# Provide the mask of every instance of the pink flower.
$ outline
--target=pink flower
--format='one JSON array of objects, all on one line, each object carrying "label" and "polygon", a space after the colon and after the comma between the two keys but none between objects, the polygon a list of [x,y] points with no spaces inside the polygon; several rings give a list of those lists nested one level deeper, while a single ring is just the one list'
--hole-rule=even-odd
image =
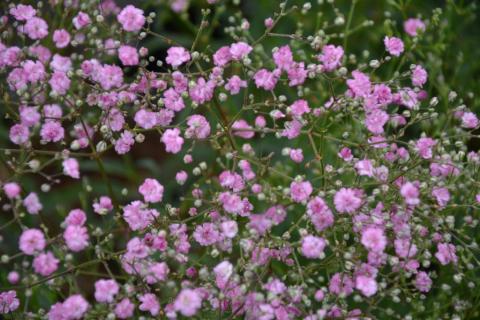
[{"label": "pink flower", "polygon": [[416,65],[412,71],[411,80],[412,78],[412,83],[414,86],[421,87],[426,83],[428,76],[428,74],[426,70],[420,66],[418,65]]},{"label": "pink flower", "polygon": [[439,188],[434,188],[432,191],[432,196],[434,196],[435,197],[437,202],[440,207],[445,207],[449,201],[450,199],[450,194],[447,188],[441,187],[437,187]]},{"label": "pink flower", "polygon": [[203,78],[202,77],[197,80],[196,84],[191,87],[189,91],[190,97],[194,102],[198,104],[202,104],[206,102],[211,100],[213,97],[215,86],[215,82],[212,80],[207,81]]},{"label": "pink flower", "polygon": [[29,214],[36,214],[43,209],[43,207],[39,199],[37,194],[34,192],[32,192],[27,195],[23,201],[23,204]]},{"label": "pink flower", "polygon": [[122,45],[118,50],[118,55],[120,60],[124,66],[135,66],[139,64],[139,56],[136,48],[133,47],[128,45]]},{"label": "pink flower", "polygon": [[353,156],[351,151],[352,150],[346,147],[343,147],[338,154],[338,156],[342,158],[343,160],[348,162],[352,160],[353,160]]},{"label": "pink flower", "polygon": [[219,289],[224,289],[228,284],[230,279],[233,274],[233,265],[228,261],[226,260],[219,263],[219,264],[214,267],[213,271],[215,275],[215,280],[216,284]]},{"label": "pink flower", "polygon": [[0,292],[0,314],[7,314],[14,311],[19,307],[20,303],[16,295],[16,291],[12,290],[4,292]]},{"label": "pink flower", "polygon": [[164,188],[156,179],[148,178],[147,178],[139,188],[138,190],[140,194],[142,194],[145,202],[149,202],[154,203],[161,202],[163,197]]},{"label": "pink flower", "polygon": [[412,183],[410,182],[405,182],[407,183],[403,184],[400,190],[401,195],[404,197],[405,201],[408,205],[416,205],[420,203],[419,195],[420,195],[418,188]]},{"label": "pink flower", "polygon": [[417,36],[418,32],[424,32],[425,30],[425,25],[423,21],[419,19],[414,18],[410,18],[404,22],[404,29],[407,34],[413,37],[413,36]]},{"label": "pink flower", "polygon": [[238,42],[230,45],[230,52],[232,59],[236,60],[240,60],[244,58],[252,51],[252,47],[246,43],[244,42]]},{"label": "pink flower", "polygon": [[416,275],[415,282],[415,287],[421,292],[426,292],[430,291],[432,285],[432,281],[428,274],[426,272],[422,271]]},{"label": "pink flower", "polygon": [[322,258],[326,244],[325,240],[323,238],[310,235],[306,235],[302,240],[301,247],[301,251],[304,256],[311,259],[315,259]]},{"label": "pink flower", "polygon": [[231,61],[232,57],[230,51],[230,47],[226,46],[224,46],[217,50],[213,56],[214,65],[222,67],[229,63]]},{"label": "pink flower", "polygon": [[372,252],[379,253],[383,252],[387,244],[387,238],[385,237],[383,229],[377,227],[368,227],[361,232],[361,242],[367,250]]},{"label": "pink flower", "polygon": [[472,112],[465,112],[462,116],[461,118],[463,127],[468,129],[472,129],[476,128],[479,124],[480,123],[478,117]]},{"label": "pink flower", "polygon": [[114,301],[114,296],[118,294],[119,290],[119,286],[115,280],[111,279],[100,279],[95,282],[95,294],[94,294],[96,301],[97,301],[101,303],[110,303]]},{"label": "pink flower", "polygon": [[75,179],[79,179],[80,178],[79,165],[78,161],[74,158],[69,158],[64,160],[62,164],[63,166],[63,170],[64,174],[71,177]]},{"label": "pink flower", "polygon": [[175,179],[179,185],[183,185],[188,178],[188,174],[183,170],[178,172],[177,173]]},{"label": "pink flower", "polygon": [[201,307],[202,302],[202,298],[196,290],[190,289],[182,289],[176,298],[174,303],[174,307],[176,311],[180,312],[183,316],[187,317],[191,317],[196,314]]},{"label": "pink flower", "polygon": [[[17,284],[20,280],[20,275],[19,273],[15,271],[8,272],[7,279],[10,284]],[[0,308],[1,310],[1,306]]]},{"label": "pink flower", "polygon": [[365,121],[365,124],[367,128],[371,133],[376,134],[380,134],[384,133],[384,126],[387,122],[389,119],[389,115],[385,111],[378,109],[375,110],[367,114]]},{"label": "pink flower", "polygon": [[272,72],[271,72],[266,69],[261,69],[255,73],[254,78],[257,88],[262,88],[269,91],[274,89],[280,76],[280,70],[276,69]]},{"label": "pink flower", "polygon": [[404,50],[404,45],[401,39],[400,39],[396,37],[390,37],[386,36],[384,39],[384,43],[387,51],[388,52],[392,55],[398,57]]},{"label": "pink flower", "polygon": [[93,79],[99,82],[103,89],[108,90],[113,88],[120,87],[123,83],[123,73],[121,68],[115,65],[105,65],[95,70],[98,78]]},{"label": "pink flower", "polygon": [[[25,60],[22,64],[23,69],[27,76],[27,80],[32,83],[36,83],[41,80],[45,79],[46,75],[45,69],[43,63],[39,61]],[[26,109],[28,108],[23,108]]]},{"label": "pink flower", "polygon": [[[84,315],[87,311],[89,307],[88,303],[81,295],[77,294],[71,296],[64,301],[61,305],[61,316],[66,317],[66,319],[82,319]],[[64,319],[63,317],[59,319]]]},{"label": "pink flower", "polygon": [[10,128],[9,135],[10,141],[15,144],[20,145],[24,144],[29,141],[29,135],[30,133],[28,127],[22,124],[15,124]]},{"label": "pink flower", "polygon": [[148,274],[145,278],[145,279],[148,284],[152,284],[157,283],[160,281],[165,281],[167,278],[169,271],[168,265],[164,262],[159,262],[161,263],[152,263],[148,268]]},{"label": "pink flower", "polygon": [[83,226],[86,222],[87,218],[85,213],[83,210],[79,209],[72,209],[67,216],[64,221],[67,226],[74,225],[79,226]]},{"label": "pink flower", "polygon": [[50,251],[45,252],[47,253],[42,253],[36,257],[33,261],[33,267],[35,272],[43,276],[48,276],[57,270],[59,261]]},{"label": "pink flower", "polygon": [[122,26],[125,31],[133,32],[137,32],[141,30],[145,22],[144,11],[135,7],[132,5],[128,5],[118,14],[117,19]]},{"label": "pink flower", "polygon": [[134,201],[124,207],[123,217],[133,231],[142,230],[149,226],[153,221],[159,214],[157,210],[144,208],[144,204],[140,201]]},{"label": "pink flower", "polygon": [[458,259],[456,255],[456,249],[454,245],[453,244],[443,243],[439,243],[437,246],[437,251],[435,254],[435,256],[439,261],[442,265],[446,265],[452,262],[455,264],[457,263]]},{"label": "pink flower", "polygon": [[46,241],[44,235],[42,231],[38,229],[26,229],[21,235],[19,241],[19,249],[27,255],[32,255],[36,252],[41,251],[46,247]]},{"label": "pink flower", "polygon": [[167,129],[163,134],[161,140],[165,145],[165,150],[168,152],[176,154],[176,153],[180,152],[181,149],[184,142],[184,140],[180,135],[180,131],[177,127],[172,129]]},{"label": "pink flower", "polygon": [[213,244],[220,240],[221,240],[221,236],[215,224],[211,223],[205,223],[196,227],[193,236],[198,243],[203,246],[208,246]]},{"label": "pink flower", "polygon": [[344,53],[343,47],[339,46],[329,45],[325,45],[322,49],[322,53],[318,56],[318,60],[322,63],[325,71],[330,72],[336,69],[341,65],[341,61],[343,57]]},{"label": "pink flower", "polygon": [[308,181],[293,181],[290,185],[290,195],[293,201],[298,202],[302,202],[307,200],[311,194],[313,190],[311,183]]},{"label": "pink flower", "polygon": [[14,7],[10,8],[9,13],[18,21],[24,21],[28,20],[32,18],[36,15],[36,11],[32,6],[28,5],[19,4]]},{"label": "pink flower", "polygon": [[369,77],[365,74],[357,70],[356,70],[352,72],[353,79],[348,79],[347,81],[347,85],[355,97],[365,97],[369,95],[371,91],[371,83]]},{"label": "pink flower", "polygon": [[57,71],[55,71],[52,75],[49,81],[49,83],[52,89],[56,94],[61,95],[65,95],[67,91],[70,87],[71,82],[65,72]]},{"label": "pink flower", "polygon": [[193,115],[188,117],[187,123],[188,127],[185,132],[185,137],[189,139],[193,138],[200,139],[204,139],[209,137],[211,128],[209,123],[205,117],[201,115]]},{"label": "pink flower", "polygon": [[291,105],[290,106],[291,112],[294,116],[301,117],[303,114],[311,112],[307,101],[303,99],[300,99],[296,101]]},{"label": "pink flower", "polygon": [[374,168],[370,160],[366,159],[365,160],[361,160],[356,162],[354,166],[357,171],[358,175],[362,176],[366,176],[371,177],[374,175]]},{"label": "pink flower", "polygon": [[306,70],[303,62],[299,63],[295,63],[289,68],[287,72],[289,81],[289,85],[290,87],[295,86],[302,85],[306,79],[308,74],[308,71]]},{"label": "pink flower", "polygon": [[115,151],[119,154],[124,154],[129,152],[131,148],[135,141],[133,137],[133,134],[129,131],[123,131],[119,139],[115,142]]},{"label": "pink flower", "polygon": [[185,48],[181,47],[170,47],[167,51],[167,53],[166,62],[174,67],[177,67],[190,60],[190,58],[191,58],[189,53]]},{"label": "pink flower", "polygon": [[26,126],[31,127],[37,125],[40,121],[40,114],[35,107],[24,107],[20,109],[20,113],[21,123]]},{"label": "pink flower", "polygon": [[28,19],[26,23],[23,27],[23,32],[27,34],[32,40],[36,40],[45,38],[48,34],[48,24],[41,18],[35,17],[31,17],[33,18]]},{"label": "pink flower", "polygon": [[278,68],[286,71],[290,69],[290,68],[294,62],[293,59],[293,55],[291,50],[289,46],[287,45],[280,47],[278,50],[273,53],[273,58],[274,62]]},{"label": "pink flower", "polygon": [[101,196],[99,200],[99,202],[95,202],[93,205],[93,208],[95,212],[102,215],[105,214],[113,209],[113,206],[112,201],[110,198],[110,197],[105,196]]},{"label": "pink flower", "polygon": [[303,150],[299,148],[300,149],[291,149],[289,153],[289,155],[292,160],[293,161],[297,163],[301,163],[302,162],[304,158],[303,154]]},{"label": "pink flower", "polygon": [[157,298],[154,294],[150,293],[140,295],[139,299],[141,303],[139,307],[140,311],[146,311],[151,312],[149,313],[153,316],[159,315],[158,314],[160,310],[160,306],[159,302]]},{"label": "pink flower", "polygon": [[21,189],[19,185],[15,182],[8,182],[10,183],[6,183],[3,187],[3,189],[6,195],[9,199],[13,199],[18,197],[20,195]]},{"label": "pink flower", "polygon": [[71,38],[69,33],[64,29],[58,29],[60,30],[55,30],[53,36],[53,40],[57,48],[65,48],[70,42]]},{"label": "pink flower", "polygon": [[362,203],[361,193],[357,190],[349,188],[342,188],[338,191],[337,191],[334,197],[334,202],[336,210],[340,213],[353,213],[361,207]]},{"label": "pink flower", "polygon": [[427,137],[424,137],[419,139],[416,143],[416,147],[417,151],[422,158],[425,159],[431,159],[433,155],[432,149],[437,143],[435,140]]},{"label": "pink flower", "polygon": [[120,319],[126,319],[132,317],[134,313],[135,305],[127,298],[123,298],[120,302],[116,304],[114,312],[115,312],[115,316],[119,318]]},{"label": "pink flower", "polygon": [[89,245],[89,237],[88,233],[87,228],[83,226],[73,225],[69,225],[64,232],[63,237],[67,246],[71,251],[76,252],[82,251],[84,249]]},{"label": "pink flower", "polygon": [[42,138],[45,142],[56,142],[61,141],[64,137],[64,129],[58,121],[52,121],[44,123],[41,129],[40,134]]},{"label": "pink flower", "polygon": [[72,19],[72,20],[74,27],[78,30],[79,30],[91,23],[91,20],[88,14],[81,11]]},{"label": "pink flower", "polygon": [[369,297],[373,296],[377,291],[377,283],[374,278],[369,277],[361,275],[356,277],[355,284],[355,288],[361,292],[364,296]]},{"label": "pink flower", "polygon": [[230,78],[225,86],[225,89],[231,93],[229,94],[235,95],[239,93],[241,88],[246,88],[247,86],[247,82],[236,75],[234,75],[234,76]]},{"label": "pink flower", "polygon": [[248,130],[253,128],[244,120],[242,119],[239,120],[236,120],[233,124],[231,128],[234,129],[233,132],[234,135],[246,139],[251,139],[255,134],[254,130],[252,131]]},{"label": "pink flower", "polygon": [[322,198],[318,197],[315,197],[309,201],[307,205],[307,213],[315,228],[319,233],[334,224],[334,217],[330,209]]},{"label": "pink flower", "polygon": [[353,288],[354,284],[351,278],[347,275],[339,273],[335,273],[330,280],[329,285],[329,291],[333,294],[346,296],[350,295],[353,291]]}]

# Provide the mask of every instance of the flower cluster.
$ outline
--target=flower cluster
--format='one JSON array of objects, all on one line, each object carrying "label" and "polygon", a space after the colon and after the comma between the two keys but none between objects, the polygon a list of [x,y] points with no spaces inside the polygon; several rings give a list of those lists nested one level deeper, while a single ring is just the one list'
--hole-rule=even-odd
[{"label": "flower cluster", "polygon": [[[29,4],[8,3],[8,11],[1,17],[0,66],[5,121],[8,125],[8,147],[1,150],[10,175],[1,181],[4,214],[12,218],[0,228],[16,236],[13,246],[2,255],[4,289],[0,294],[0,314],[53,320],[154,318],[297,319],[363,319],[388,318],[409,319],[428,312],[422,302],[430,295],[455,292],[455,287],[476,290],[479,251],[476,241],[480,203],[480,153],[467,145],[478,136],[480,122],[473,108],[469,109],[454,91],[440,99],[432,94],[435,81],[422,59],[415,55],[417,47],[432,30],[435,19],[407,18],[400,29],[375,40],[382,46],[382,55],[373,59],[357,57],[349,50],[353,40],[349,35],[370,23],[353,28],[336,7],[332,33],[327,25],[321,32],[299,26],[295,33],[278,33],[285,17],[307,15],[312,8],[310,2],[300,7],[281,3],[277,13],[265,18],[261,34],[256,34],[247,19],[232,15],[225,31],[233,39],[224,45],[205,44],[202,39],[213,32],[226,5],[208,0],[193,42],[188,44],[153,31],[156,13],[149,13],[134,5],[119,6],[113,1],[52,1]],[[128,159],[143,146],[144,151],[174,160],[159,173],[140,161],[131,174],[133,183],[114,178],[117,172],[132,170],[112,163],[120,159]],[[79,185],[78,205],[67,208],[42,201],[46,194],[61,193],[68,183]],[[460,314],[476,303],[455,295],[453,308],[445,314]],[[148,39],[165,45],[160,59],[149,51]],[[168,1],[173,12],[185,12],[188,1]],[[55,297],[51,303],[37,297],[47,292]],[[273,37],[279,45],[269,49],[264,41]],[[37,180],[25,180],[25,175],[34,175]],[[93,189],[90,180],[102,181]]]}]

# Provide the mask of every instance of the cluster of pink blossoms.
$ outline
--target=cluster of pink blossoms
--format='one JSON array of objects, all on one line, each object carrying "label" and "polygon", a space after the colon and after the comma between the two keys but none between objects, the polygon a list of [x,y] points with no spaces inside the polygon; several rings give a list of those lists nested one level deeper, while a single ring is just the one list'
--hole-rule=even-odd
[{"label": "cluster of pink blossoms", "polygon": [[[419,60],[404,68],[398,59],[406,59],[427,29],[426,21],[411,18],[404,22],[404,31],[383,36],[384,56],[378,60],[356,62],[336,38],[272,32],[283,17],[299,9],[281,4],[280,12],[266,19],[264,35],[251,35],[249,22],[243,18],[231,31],[234,41],[219,47],[205,46],[204,51],[150,31],[154,16],[131,4],[121,8],[112,0],[100,2],[49,2],[42,5],[10,4],[8,13],[1,17],[0,70],[5,76],[5,113],[9,126],[9,148],[3,151],[14,174],[1,182],[3,207],[13,218],[4,225],[18,235],[18,247],[0,257],[8,271],[3,282],[9,285],[0,295],[0,314],[35,315],[51,320],[102,319],[212,317],[272,320],[369,319],[393,314],[381,303],[405,300],[412,304],[399,314],[406,317],[426,311],[417,303],[430,292],[463,283],[472,290],[476,284],[466,278],[477,267],[471,231],[477,226],[480,201],[478,177],[480,153],[466,146],[480,126],[478,116],[451,93],[446,103],[452,105],[439,132],[434,129],[439,123],[438,97],[430,97],[425,84],[433,80]],[[121,185],[124,181],[109,182],[109,159],[121,159],[144,143],[174,159],[176,172],[166,172],[164,180],[152,172],[135,173],[138,185]],[[44,192],[61,192],[60,180],[87,186],[88,196],[82,198],[80,207],[63,212],[54,229],[46,226]],[[156,36],[167,45],[163,61],[151,56],[141,40]],[[29,298],[54,289],[60,300],[50,305],[29,305]],[[87,162],[97,164],[105,189],[91,191]],[[19,176],[37,173],[43,182],[37,190]],[[261,45],[264,39],[277,36],[285,43],[270,50]],[[401,68],[392,74],[374,72],[392,61]],[[67,6],[64,23],[45,17]],[[184,12],[188,1],[170,1],[172,11]],[[94,277],[94,281],[82,283],[81,276]],[[215,155],[203,161],[204,153]],[[469,304],[456,298],[457,305]]]}]

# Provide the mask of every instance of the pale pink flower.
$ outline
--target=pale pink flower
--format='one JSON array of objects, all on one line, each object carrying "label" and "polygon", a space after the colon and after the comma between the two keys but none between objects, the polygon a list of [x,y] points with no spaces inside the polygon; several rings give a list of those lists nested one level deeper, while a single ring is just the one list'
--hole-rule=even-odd
[{"label": "pale pink flower", "polygon": [[28,229],[23,232],[20,237],[19,242],[19,249],[27,255],[32,255],[36,252],[42,251],[47,244],[43,233],[40,229],[33,229]]},{"label": "pale pink flower", "polygon": [[181,151],[184,140],[180,135],[180,131],[177,127],[172,129],[167,129],[163,134],[161,140],[165,145],[165,150],[168,152],[176,154],[177,153]]},{"label": "pale pink flower", "polygon": [[167,53],[166,62],[174,67],[177,67],[190,60],[190,58],[191,58],[189,53],[185,48],[181,47],[170,47],[167,51]]},{"label": "pale pink flower", "polygon": [[117,19],[122,26],[125,31],[133,32],[137,32],[141,30],[145,22],[144,11],[135,7],[132,5],[128,5],[118,14]]},{"label": "pale pink flower", "polygon": [[114,301],[114,297],[118,294],[119,290],[119,286],[115,280],[111,279],[100,279],[95,282],[95,294],[94,294],[96,301],[97,301],[101,303],[110,303]]},{"label": "pale pink flower", "polygon": [[149,178],[147,178],[139,188],[138,190],[140,194],[142,194],[145,202],[149,202],[154,203],[161,202],[163,198],[164,187],[155,179]]},{"label": "pale pink flower", "polygon": [[386,36],[384,39],[384,43],[387,51],[388,52],[392,55],[398,57],[404,50],[404,45],[402,40],[396,37],[390,37]]},{"label": "pale pink flower", "polygon": [[202,298],[199,293],[195,290],[191,289],[182,289],[176,298],[174,303],[174,307],[176,311],[180,312],[183,316],[187,317],[191,317],[197,313],[201,307],[202,302]]},{"label": "pale pink flower", "polygon": [[80,177],[79,165],[78,161],[74,158],[67,158],[69,159],[65,159],[62,163],[63,169],[64,174],[71,177],[75,179],[79,179]]}]

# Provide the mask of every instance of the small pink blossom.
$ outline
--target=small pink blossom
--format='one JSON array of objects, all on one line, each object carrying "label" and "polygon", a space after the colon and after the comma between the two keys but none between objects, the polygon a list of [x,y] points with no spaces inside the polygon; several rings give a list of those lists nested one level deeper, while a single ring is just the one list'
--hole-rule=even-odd
[{"label": "small pink blossom", "polygon": [[154,294],[150,293],[140,295],[139,299],[141,303],[139,307],[140,311],[148,311],[153,316],[157,316],[160,311],[160,304],[157,298]]},{"label": "small pink blossom", "polygon": [[324,239],[323,238],[310,235],[306,235],[302,240],[301,247],[301,251],[304,256],[311,259],[317,259],[322,257],[326,243]]},{"label": "small pink blossom", "polygon": [[53,40],[57,48],[63,48],[67,47],[70,42],[71,38],[70,34],[64,29],[58,29],[60,30],[55,30],[53,34]]},{"label": "small pink blossom", "polygon": [[418,35],[418,31],[423,32],[425,31],[425,25],[423,21],[419,19],[414,18],[410,18],[404,22],[404,29],[407,34],[413,37]]},{"label": "small pink blossom", "polygon": [[396,37],[390,37],[386,36],[384,39],[384,43],[387,51],[388,52],[392,55],[398,57],[404,50],[404,45],[402,40]]},{"label": "small pink blossom", "polygon": [[372,251],[377,253],[382,252],[385,250],[387,244],[387,240],[382,229],[377,227],[367,227],[366,229],[362,230],[361,235],[361,242],[367,250]]},{"label": "small pink blossom", "polygon": [[164,187],[155,179],[149,178],[147,178],[139,188],[138,191],[143,195],[144,199],[145,202],[149,202],[154,203],[161,202],[163,198]]},{"label": "small pink blossom", "polygon": [[26,229],[21,235],[19,241],[19,249],[27,255],[32,255],[36,252],[41,251],[46,247],[46,241],[44,235],[42,231],[38,229]]},{"label": "small pink blossom", "polygon": [[202,302],[202,298],[196,290],[190,289],[182,289],[176,298],[174,303],[174,307],[176,311],[180,312],[183,316],[188,317],[192,317],[198,312],[201,307]]},{"label": "small pink blossom", "polygon": [[334,197],[334,202],[336,210],[340,213],[353,213],[359,209],[362,203],[361,193],[357,190],[349,188],[342,188],[338,191],[337,191]]},{"label": "small pink blossom", "polygon": [[144,11],[135,7],[132,5],[128,5],[118,14],[117,19],[122,26],[125,31],[136,32],[140,31],[145,23]]},{"label": "small pink blossom", "polygon": [[139,56],[136,48],[126,45],[122,45],[118,50],[118,56],[120,60],[124,66],[135,66],[139,64]]},{"label": "small pink blossom", "polygon": [[167,53],[166,62],[174,67],[177,67],[189,61],[191,57],[189,53],[185,48],[181,47],[170,47],[167,51]]},{"label": "small pink blossom", "polygon": [[59,261],[53,254],[52,252],[48,251],[45,253],[41,253],[40,255],[36,256],[34,260],[33,261],[33,267],[35,272],[43,276],[48,276],[50,275],[58,269],[58,265]]},{"label": "small pink blossom", "polygon": [[79,179],[80,177],[79,165],[78,161],[74,158],[68,158],[63,161],[62,165],[64,174],[71,177],[75,179]]},{"label": "small pink blossom", "polygon": [[180,131],[177,127],[172,129],[167,129],[162,136],[161,140],[165,145],[165,150],[168,152],[176,154],[177,153],[181,151],[182,146],[184,142],[184,140],[180,135]]},{"label": "small pink blossom", "polygon": [[115,295],[117,295],[119,291],[119,286],[115,280],[111,279],[100,279],[95,282],[95,294],[94,294],[96,301],[97,301],[101,303],[109,303],[113,302]]}]

